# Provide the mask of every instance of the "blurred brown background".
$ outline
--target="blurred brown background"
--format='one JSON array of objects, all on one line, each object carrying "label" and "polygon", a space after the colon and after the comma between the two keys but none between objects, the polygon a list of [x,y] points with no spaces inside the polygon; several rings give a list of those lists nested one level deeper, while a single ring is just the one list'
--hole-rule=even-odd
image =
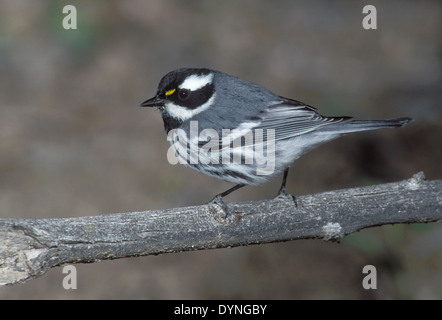
[{"label": "blurred brown background", "polygon": [[[159,113],[152,109],[138,108],[139,103],[154,95],[160,78],[169,71],[182,66],[206,67],[223,71],[258,83],[281,95],[297,99],[317,107],[324,115],[350,115],[360,118],[411,116],[416,121],[405,128],[350,135],[325,145],[298,160],[292,168],[288,184],[289,191],[297,195],[341,188],[403,180],[422,170],[429,179],[442,179],[442,116],[441,77],[442,1],[222,1],[0,1],[0,217],[47,218],[82,216],[192,205],[206,202],[232,185],[182,167],[170,165],[165,158],[168,145]],[[442,228],[439,224],[386,226],[364,230],[337,243],[305,241],[126,259],[78,265],[78,290],[62,289],[62,268],[55,268],[45,275],[28,283],[0,289],[0,299],[34,298],[45,299],[133,298],[137,299],[198,298],[341,299],[442,298]],[[229,196],[227,202],[274,197],[280,184],[278,179],[261,187],[248,187]],[[362,267],[368,264],[376,265],[378,273],[378,290],[365,291],[362,287]],[[377,6],[378,30],[362,29],[362,9],[367,3]],[[77,6],[78,30],[64,30],[62,8],[68,4]]]}]

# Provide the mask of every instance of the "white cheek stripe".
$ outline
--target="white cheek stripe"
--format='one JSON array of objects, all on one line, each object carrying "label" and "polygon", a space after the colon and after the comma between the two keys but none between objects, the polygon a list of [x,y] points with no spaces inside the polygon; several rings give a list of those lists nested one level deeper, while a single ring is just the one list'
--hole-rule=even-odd
[{"label": "white cheek stripe", "polygon": [[215,100],[216,96],[215,92],[210,99],[205,103],[199,107],[195,109],[192,110],[175,104],[170,102],[165,104],[165,109],[168,113],[171,116],[179,120],[185,121],[190,119],[197,114],[207,109],[212,105]]},{"label": "white cheek stripe", "polygon": [[202,75],[192,75],[186,78],[184,82],[180,85],[179,84],[178,88],[183,89],[187,89],[193,91],[195,91],[202,88],[213,81],[213,74],[211,73],[212,74]]}]

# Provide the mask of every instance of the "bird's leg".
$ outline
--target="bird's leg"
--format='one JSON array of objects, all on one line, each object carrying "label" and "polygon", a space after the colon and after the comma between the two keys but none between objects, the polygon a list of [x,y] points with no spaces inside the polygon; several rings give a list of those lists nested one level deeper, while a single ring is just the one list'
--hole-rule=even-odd
[{"label": "bird's leg", "polygon": [[224,211],[226,216],[228,215],[228,212],[227,207],[222,198],[237,190],[245,186],[245,184],[238,184],[233,187],[215,196],[208,204],[215,204],[221,206],[221,207]]},{"label": "bird's leg", "polygon": [[286,195],[286,183],[289,170],[289,168],[285,169],[281,186],[278,193],[278,197],[280,195]]},{"label": "bird's leg", "polygon": [[277,196],[276,198],[286,198],[294,202],[294,203],[297,208],[297,202],[295,196],[292,195],[287,193],[286,190],[286,183],[289,170],[289,168],[286,168],[284,172],[282,183]]},{"label": "bird's leg", "polygon": [[215,196],[209,203],[223,203],[223,198],[233,192],[245,186],[245,184],[238,184],[233,187]]}]

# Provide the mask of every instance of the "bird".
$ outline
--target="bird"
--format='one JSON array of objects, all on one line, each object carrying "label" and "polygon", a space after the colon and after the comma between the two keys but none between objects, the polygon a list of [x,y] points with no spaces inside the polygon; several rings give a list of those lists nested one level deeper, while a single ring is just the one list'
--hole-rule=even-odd
[{"label": "bird", "polygon": [[215,196],[209,203],[224,204],[223,198],[246,185],[258,185],[266,182],[283,173],[282,183],[276,197],[289,197],[297,205],[295,197],[287,193],[286,185],[289,168],[296,159],[322,144],[348,133],[386,128],[402,127],[414,119],[405,117],[377,120],[358,120],[348,116],[322,116],[316,108],[296,100],[280,96],[258,84],[218,71],[205,68],[180,68],[166,74],[160,81],[155,96],[141,103],[141,107],[156,107],[162,116],[164,127],[171,145],[168,154],[169,161],[179,162],[192,169],[212,177],[233,183],[235,186]]}]

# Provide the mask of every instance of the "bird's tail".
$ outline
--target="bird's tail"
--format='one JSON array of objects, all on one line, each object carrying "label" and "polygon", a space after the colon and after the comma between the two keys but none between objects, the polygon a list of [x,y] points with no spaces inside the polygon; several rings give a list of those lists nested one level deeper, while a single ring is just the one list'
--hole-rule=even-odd
[{"label": "bird's tail", "polygon": [[362,131],[375,130],[383,128],[388,128],[401,127],[413,121],[413,119],[404,117],[402,118],[389,119],[377,120],[359,120],[349,119],[349,120],[327,126],[320,129],[320,131],[329,132],[340,134]]}]

